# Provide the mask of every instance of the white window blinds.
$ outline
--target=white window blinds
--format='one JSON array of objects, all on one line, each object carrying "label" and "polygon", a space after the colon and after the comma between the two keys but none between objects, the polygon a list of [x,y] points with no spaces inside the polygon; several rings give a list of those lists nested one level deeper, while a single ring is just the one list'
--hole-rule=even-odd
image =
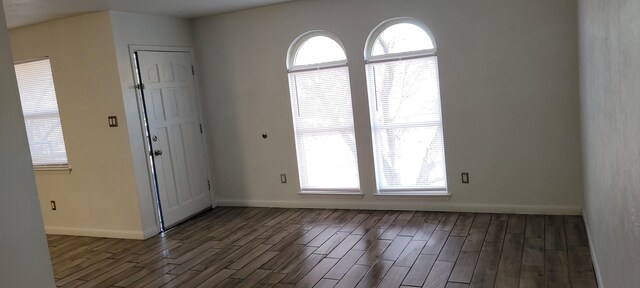
[{"label": "white window blinds", "polygon": [[437,61],[435,56],[366,64],[369,89],[377,179],[379,192],[407,192],[446,191],[446,180],[444,146],[442,127]]},{"label": "white window blinds", "polygon": [[359,180],[350,88],[350,84],[347,66],[342,67],[310,70],[289,73],[289,81],[296,139],[296,143],[301,186],[303,192],[318,191],[359,191]]},{"label": "white window blinds", "polygon": [[54,83],[49,59],[35,61],[17,64],[16,63],[15,68],[22,106],[33,163],[36,168],[41,167],[66,167],[68,163],[66,150],[59,115]]}]

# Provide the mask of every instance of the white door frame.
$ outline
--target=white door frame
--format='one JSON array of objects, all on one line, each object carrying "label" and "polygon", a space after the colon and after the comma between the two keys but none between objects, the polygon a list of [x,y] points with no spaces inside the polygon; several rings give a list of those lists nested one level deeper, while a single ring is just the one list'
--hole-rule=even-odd
[{"label": "white door frame", "polygon": [[[159,197],[153,163],[150,157],[151,153],[151,145],[149,141],[147,123],[143,96],[139,88],[140,82],[138,67],[138,61],[136,57],[136,52],[142,51],[163,52],[176,52],[189,53],[191,56],[191,61],[194,68],[197,72],[197,67],[193,48],[189,47],[173,46],[137,45],[129,45],[129,54],[134,82],[134,87],[138,109],[138,114],[141,127],[140,135],[145,146],[146,160],[149,187],[152,194],[153,203],[157,225],[162,233],[165,229],[162,222],[162,217],[159,205]],[[214,180],[212,176],[209,162],[207,134],[202,138],[206,160],[205,162],[207,171],[207,176],[210,182],[209,195],[212,207],[216,206],[213,198],[214,192]],[[198,72],[194,75],[196,102],[199,108],[199,120],[205,132],[208,130],[203,119],[203,112],[199,84],[200,84]]]}]

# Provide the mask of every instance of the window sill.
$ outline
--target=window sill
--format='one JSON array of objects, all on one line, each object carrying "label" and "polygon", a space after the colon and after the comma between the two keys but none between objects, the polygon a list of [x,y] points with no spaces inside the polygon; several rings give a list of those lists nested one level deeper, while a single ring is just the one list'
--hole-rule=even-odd
[{"label": "window sill", "polygon": [[365,195],[361,192],[357,191],[333,191],[327,190],[329,191],[302,191],[297,193],[300,195],[307,195],[311,196],[315,195],[332,196],[363,196]]},{"label": "window sill", "polygon": [[72,170],[71,167],[37,167],[39,168],[34,168],[34,171],[35,175],[70,175]]},{"label": "window sill", "polygon": [[448,200],[451,196],[452,195],[447,192],[449,191],[445,191],[445,193],[430,191],[418,191],[414,192],[379,192],[374,194],[374,196],[388,197],[392,197],[396,196],[401,197],[424,197],[441,198],[444,200]]}]

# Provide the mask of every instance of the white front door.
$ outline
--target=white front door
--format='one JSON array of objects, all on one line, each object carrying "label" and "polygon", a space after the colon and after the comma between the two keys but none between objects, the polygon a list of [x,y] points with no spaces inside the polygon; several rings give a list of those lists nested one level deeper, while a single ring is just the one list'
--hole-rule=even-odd
[{"label": "white front door", "polygon": [[147,119],[161,213],[165,230],[166,229],[211,206],[209,190],[208,167],[205,154],[198,102],[196,98],[196,83],[193,75],[191,53],[138,51],[137,56]]}]

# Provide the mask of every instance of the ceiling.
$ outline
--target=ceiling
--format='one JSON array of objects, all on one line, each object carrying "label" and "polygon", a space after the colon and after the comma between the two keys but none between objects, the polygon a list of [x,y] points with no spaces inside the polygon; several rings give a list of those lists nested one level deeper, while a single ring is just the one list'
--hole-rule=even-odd
[{"label": "ceiling", "polygon": [[112,10],[181,17],[186,18],[193,18],[269,5],[293,0],[3,0],[8,28],[12,28],[88,12],[107,10]]}]

